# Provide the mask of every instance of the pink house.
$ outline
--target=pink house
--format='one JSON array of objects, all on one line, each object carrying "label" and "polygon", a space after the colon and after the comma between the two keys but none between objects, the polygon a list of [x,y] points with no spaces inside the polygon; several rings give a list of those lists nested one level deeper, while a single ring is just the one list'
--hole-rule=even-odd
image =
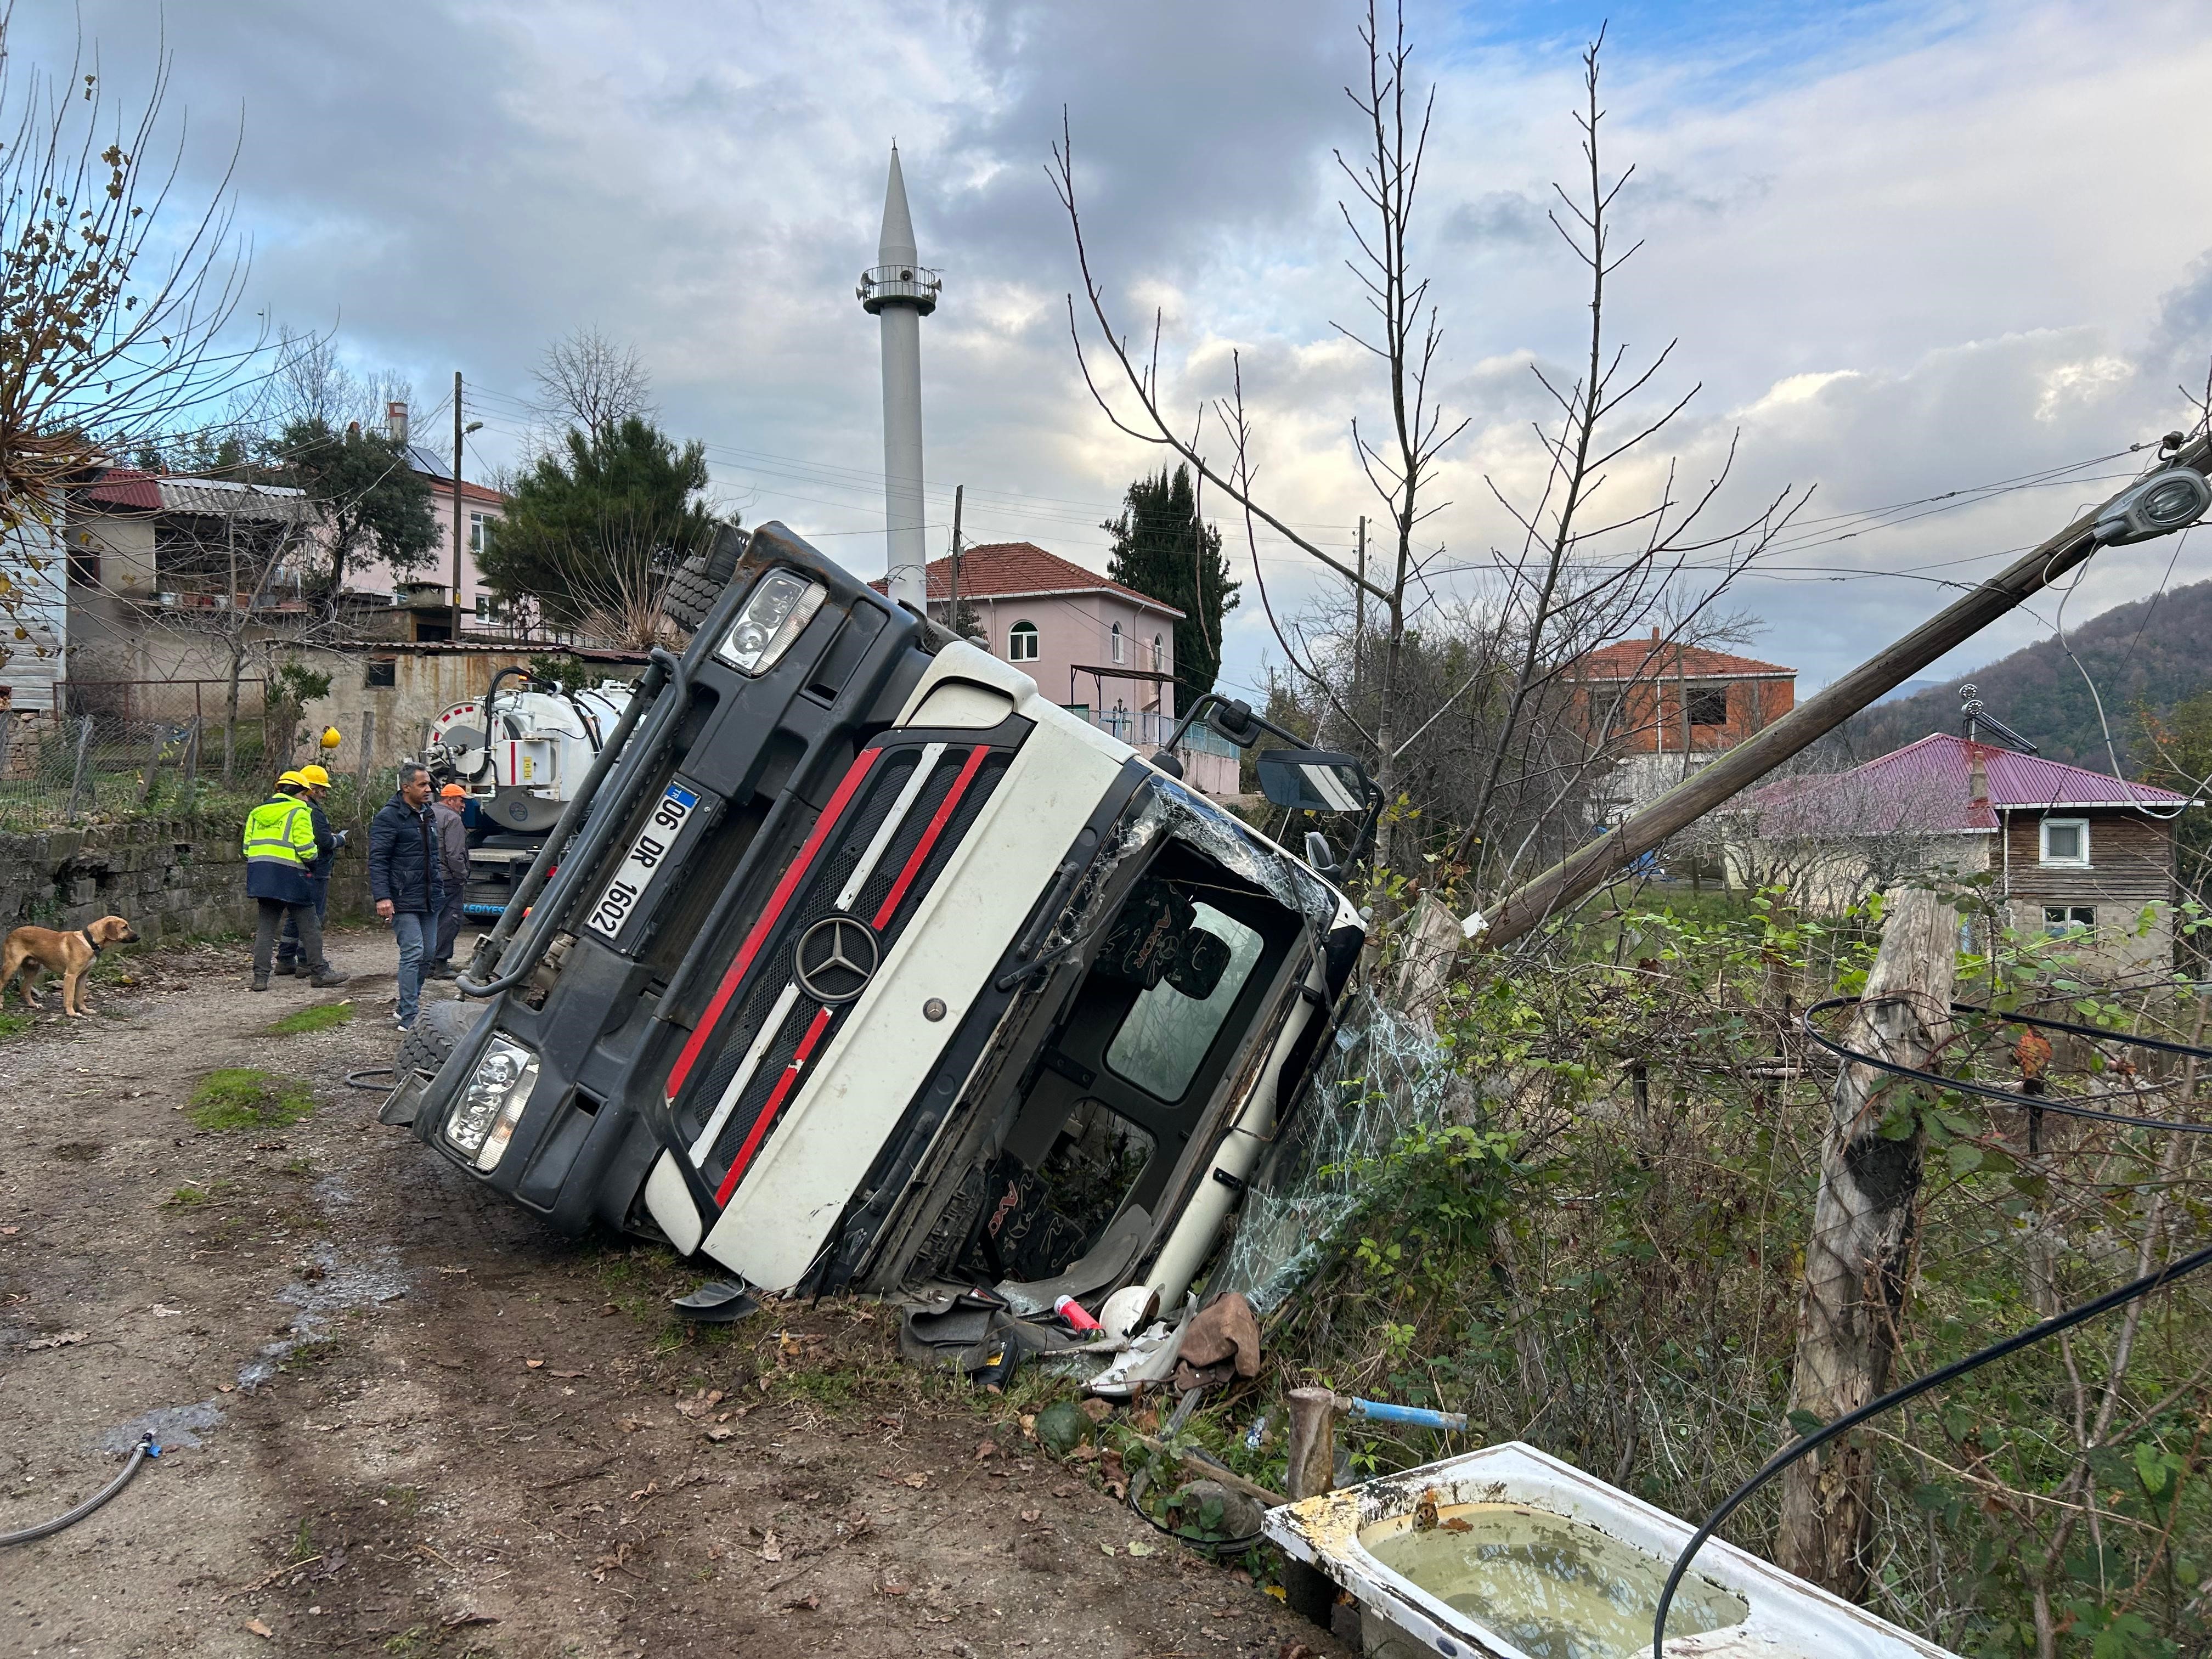
[{"label": "pink house", "polygon": [[[431,562],[401,574],[374,556],[360,558],[349,568],[346,586],[349,592],[380,597],[392,594],[401,581],[433,582],[450,587],[453,580],[455,503],[450,459],[442,459],[424,446],[409,444],[408,453],[415,476],[430,490],[431,511],[439,528]],[[505,616],[478,569],[478,558],[506,514],[507,499],[498,489],[462,480],[459,506],[463,528],[459,594],[463,629],[472,632],[507,632]]]},{"label": "pink house", "polygon": [[[1159,742],[1175,722],[1174,627],[1183,612],[1026,542],[983,544],[964,550],[959,558],[959,598],[991,653],[1019,667],[1048,696],[1134,743]],[[953,571],[949,556],[927,566],[927,597],[933,617],[950,625]]]},{"label": "pink house", "polygon": [[[1177,722],[1173,633],[1182,611],[1025,541],[968,547],[958,558],[959,607],[972,617],[976,642],[1029,675],[1045,694],[1143,751],[1164,743]],[[1202,727],[1187,739],[1184,756],[1189,781],[1209,793],[1235,793],[1237,783],[1234,750]],[[927,565],[927,600],[933,618],[951,626],[953,568],[949,556]]]}]

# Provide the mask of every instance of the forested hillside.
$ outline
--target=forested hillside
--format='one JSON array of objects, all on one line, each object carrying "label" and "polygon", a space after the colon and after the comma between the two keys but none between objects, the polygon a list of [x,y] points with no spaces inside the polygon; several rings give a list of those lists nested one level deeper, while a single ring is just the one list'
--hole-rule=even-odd
[{"label": "forested hillside", "polygon": [[2134,769],[2128,743],[2137,729],[2135,712],[2140,705],[2163,714],[2181,700],[2212,686],[2212,580],[2168,590],[2163,596],[2121,605],[2069,628],[2067,637],[2081,667],[2077,669],[2053,635],[1959,678],[1875,707],[1854,718],[1843,732],[1856,759],[1868,759],[1936,731],[1959,731],[1960,684],[1971,679],[1987,708],[2055,760],[2109,770],[2096,705],[2081,670],[2095,681],[2124,769]]}]

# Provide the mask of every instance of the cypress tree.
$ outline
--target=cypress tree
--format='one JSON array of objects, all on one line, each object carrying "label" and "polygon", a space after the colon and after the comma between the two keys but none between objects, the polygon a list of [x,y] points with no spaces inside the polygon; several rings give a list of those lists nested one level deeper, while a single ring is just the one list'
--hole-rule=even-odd
[{"label": "cypress tree", "polygon": [[1215,684],[1220,665],[1223,615],[1235,607],[1240,584],[1230,579],[1218,529],[1201,522],[1188,469],[1179,465],[1171,475],[1166,471],[1136,480],[1127,488],[1123,513],[1101,525],[1115,538],[1108,572],[1111,579],[1186,613],[1175,627],[1174,647],[1177,708],[1184,707]]}]

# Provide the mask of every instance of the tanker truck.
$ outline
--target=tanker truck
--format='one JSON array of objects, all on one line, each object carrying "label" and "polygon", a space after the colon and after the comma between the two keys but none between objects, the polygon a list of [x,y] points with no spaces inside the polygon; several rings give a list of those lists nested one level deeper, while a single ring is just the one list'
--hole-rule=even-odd
[{"label": "tanker truck", "polygon": [[632,690],[624,681],[607,680],[590,688],[571,689],[510,666],[495,673],[483,697],[448,707],[429,724],[422,753],[435,785],[458,784],[467,792],[464,817],[469,827],[470,872],[463,899],[465,916],[496,921],[629,704]]}]

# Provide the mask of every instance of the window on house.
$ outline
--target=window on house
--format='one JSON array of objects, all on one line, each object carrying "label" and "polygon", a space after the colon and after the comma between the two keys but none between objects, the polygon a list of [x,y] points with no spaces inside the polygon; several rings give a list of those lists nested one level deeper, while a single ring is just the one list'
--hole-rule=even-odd
[{"label": "window on house", "polygon": [[1025,620],[1015,622],[1009,632],[1007,659],[1012,662],[1035,661],[1039,656],[1040,633],[1034,623]]},{"label": "window on house", "polygon": [[1165,672],[1166,659],[1164,636],[1156,634],[1152,643],[1152,665],[1155,672]]},{"label": "window on house", "polygon": [[2089,824],[2087,819],[2045,817],[2040,823],[2040,863],[2048,866],[2086,867],[2090,864]]},{"label": "window on house", "polygon": [[1110,640],[1110,660],[1116,665],[1125,661],[1125,642],[1123,632],[1120,623],[1112,624]]},{"label": "window on house", "polygon": [[2043,911],[2045,933],[2053,937],[2094,931],[2095,925],[2095,908],[2088,906],[2045,906]]},{"label": "window on house", "polygon": [[363,685],[368,688],[396,687],[396,658],[372,658],[366,663]]},{"label": "window on house", "polygon": [[505,618],[494,596],[487,593],[479,593],[475,599],[475,616],[479,622],[488,623],[503,622]]},{"label": "window on house", "polygon": [[66,574],[68,586],[95,589],[100,582],[100,557],[96,547],[86,538],[82,543],[69,548]]},{"label": "window on house", "polygon": [[470,518],[470,532],[469,546],[472,554],[482,555],[492,543],[495,520],[485,514],[471,514]]},{"label": "window on house", "polygon": [[1728,722],[1728,687],[1695,687],[1689,690],[1687,695],[1688,718],[1692,726],[1725,726]]}]

